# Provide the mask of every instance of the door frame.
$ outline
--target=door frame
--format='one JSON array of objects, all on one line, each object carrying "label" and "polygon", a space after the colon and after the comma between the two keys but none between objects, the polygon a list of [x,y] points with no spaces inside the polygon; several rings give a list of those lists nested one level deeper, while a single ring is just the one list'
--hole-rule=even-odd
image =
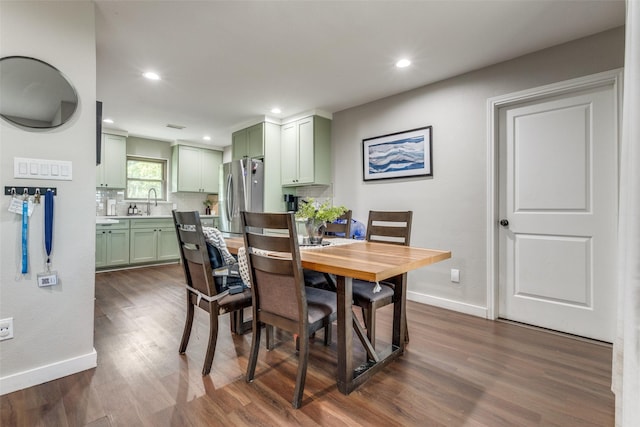
[{"label": "door frame", "polygon": [[500,198],[499,187],[499,113],[500,109],[531,101],[541,100],[545,98],[601,86],[613,86],[616,108],[616,137],[619,154],[621,120],[622,116],[622,99],[623,67],[608,71],[538,87],[490,98],[487,101],[487,222],[486,226],[487,240],[487,292],[486,296],[487,306],[487,318],[494,320],[498,318],[499,296],[499,272],[498,219]]}]

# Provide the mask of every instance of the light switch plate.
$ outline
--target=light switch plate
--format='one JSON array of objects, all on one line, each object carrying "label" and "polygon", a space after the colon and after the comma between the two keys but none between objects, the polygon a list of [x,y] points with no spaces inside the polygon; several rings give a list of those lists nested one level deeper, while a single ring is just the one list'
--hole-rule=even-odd
[{"label": "light switch plate", "polygon": [[56,180],[72,180],[72,161],[23,158],[14,157],[14,178],[27,179]]}]

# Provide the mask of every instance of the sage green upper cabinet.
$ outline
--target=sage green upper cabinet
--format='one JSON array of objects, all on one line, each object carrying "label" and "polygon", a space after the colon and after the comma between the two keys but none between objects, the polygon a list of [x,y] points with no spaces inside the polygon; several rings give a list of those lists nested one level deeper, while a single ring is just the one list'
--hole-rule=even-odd
[{"label": "sage green upper cabinet", "polygon": [[253,126],[237,131],[232,134],[232,160],[238,160],[245,157],[252,158],[263,158],[265,154],[265,123],[260,123]]},{"label": "sage green upper cabinet", "polygon": [[110,188],[119,189],[126,188],[126,138],[123,136],[103,133],[101,147],[101,162],[96,168],[96,188]]},{"label": "sage green upper cabinet", "polygon": [[312,116],[282,125],[281,132],[281,180],[282,186],[329,185],[331,181],[331,120],[318,116]]},{"label": "sage green upper cabinet", "polygon": [[218,151],[183,145],[177,145],[172,148],[171,192],[193,192],[218,193],[219,179],[219,168],[222,162],[222,153]]}]

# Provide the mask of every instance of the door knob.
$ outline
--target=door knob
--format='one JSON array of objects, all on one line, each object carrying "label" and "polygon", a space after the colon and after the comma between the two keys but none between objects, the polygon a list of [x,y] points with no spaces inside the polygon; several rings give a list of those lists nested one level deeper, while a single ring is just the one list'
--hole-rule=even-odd
[{"label": "door knob", "polygon": [[499,224],[504,227],[508,227],[509,225],[509,221],[507,219],[503,219],[499,221]]}]

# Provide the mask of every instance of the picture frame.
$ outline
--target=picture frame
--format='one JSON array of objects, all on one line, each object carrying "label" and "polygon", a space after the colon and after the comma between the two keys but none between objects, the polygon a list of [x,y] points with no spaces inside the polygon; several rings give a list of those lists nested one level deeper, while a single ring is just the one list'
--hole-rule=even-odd
[{"label": "picture frame", "polygon": [[433,176],[432,157],[432,125],[405,131],[363,139],[363,181],[386,179],[427,176]]}]

